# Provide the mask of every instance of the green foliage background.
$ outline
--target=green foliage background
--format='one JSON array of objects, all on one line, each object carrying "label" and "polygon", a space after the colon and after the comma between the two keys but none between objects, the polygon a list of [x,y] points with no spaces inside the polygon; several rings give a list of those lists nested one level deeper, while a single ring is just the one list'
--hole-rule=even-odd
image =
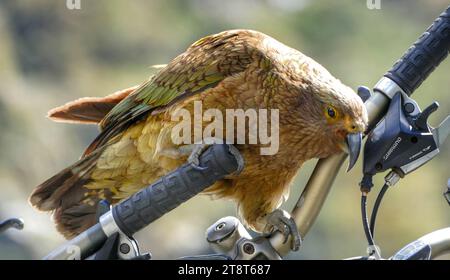
[{"label": "green foliage background", "polygon": [[[34,211],[26,200],[32,188],[78,158],[84,147],[96,136],[96,127],[58,124],[44,118],[48,109],[82,96],[101,96],[144,81],[150,73],[149,65],[165,63],[185,49],[189,44],[203,36],[228,29],[245,28],[262,31],[314,58],[347,84],[354,88],[360,85],[373,86],[400,56],[450,3],[444,0],[381,0],[381,10],[368,10],[365,0],[319,1],[305,0],[229,0],[225,1],[213,0],[170,1],[166,0],[81,0],[81,10],[67,10],[65,0],[1,0],[0,5],[0,219],[16,216],[25,218],[26,227],[22,232],[11,230],[0,236],[0,259],[40,258],[64,240],[54,229],[49,215]],[[402,181],[387,194],[378,219],[377,240],[386,258],[406,243],[430,231],[449,225],[450,209],[441,195],[450,176],[450,142],[447,142],[440,155],[432,162]],[[313,229],[308,235],[300,252],[292,254],[288,258],[315,259],[341,258],[365,254],[365,241],[360,220],[358,183],[360,179],[361,162],[352,172],[340,174]],[[223,215],[236,215],[233,203],[225,201],[212,201],[207,197],[196,197],[142,231],[137,237],[143,247],[151,251],[155,258],[172,258],[184,255],[210,252],[204,237],[204,230]],[[431,123],[436,126],[450,111],[450,63],[446,60],[414,95],[423,108],[436,99],[442,107],[431,117]],[[312,161],[300,173],[291,191],[291,198],[283,207],[290,210],[298,197],[314,165]],[[376,184],[383,182],[381,176]]]}]

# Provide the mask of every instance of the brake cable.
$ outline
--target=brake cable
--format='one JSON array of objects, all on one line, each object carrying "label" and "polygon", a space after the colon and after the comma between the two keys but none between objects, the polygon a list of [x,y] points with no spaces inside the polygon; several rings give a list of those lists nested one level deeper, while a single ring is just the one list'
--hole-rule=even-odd
[{"label": "brake cable", "polygon": [[389,183],[385,183],[382,188],[378,194],[375,202],[373,207],[370,219],[370,225],[367,212],[367,199],[369,192],[363,189],[361,191],[361,214],[364,231],[368,244],[368,245],[372,247],[369,252],[369,256],[374,256],[379,259],[381,256],[375,244],[374,238],[374,234],[376,219],[378,212],[380,206],[385,193],[389,187]]},{"label": "brake cable", "polygon": [[369,251],[368,252],[369,256],[374,256],[377,260],[381,258],[380,252],[378,251],[378,247],[376,246],[370,229],[369,224],[367,212],[367,200],[368,192],[367,192],[363,190],[361,193],[361,214],[364,231],[369,247]]},{"label": "brake cable", "polygon": [[381,189],[378,194],[375,202],[373,207],[370,219],[370,231],[372,238],[374,237],[376,220],[379,208],[381,204],[383,198],[385,194],[389,187],[389,186],[386,182]]},{"label": "brake cable", "polygon": [[[368,193],[366,192],[362,192],[361,195],[361,214],[364,231],[367,241],[370,246],[374,246],[374,240],[371,231],[369,227],[369,224],[367,212],[367,197]],[[372,255],[372,253],[369,254]]]},{"label": "brake cable", "polygon": [[396,171],[391,171],[385,176],[384,180],[385,182],[378,194],[371,212],[370,223],[369,223],[367,211],[367,197],[371,190],[373,186],[372,179],[373,176],[369,174],[365,174],[360,184],[361,196],[361,211],[362,221],[366,238],[368,242],[368,245],[374,247],[369,253],[370,256],[372,256],[376,253],[376,258],[381,258],[380,252],[379,252],[374,240],[374,235],[376,220],[381,203],[383,198],[389,187],[393,186],[400,180],[400,176]]}]

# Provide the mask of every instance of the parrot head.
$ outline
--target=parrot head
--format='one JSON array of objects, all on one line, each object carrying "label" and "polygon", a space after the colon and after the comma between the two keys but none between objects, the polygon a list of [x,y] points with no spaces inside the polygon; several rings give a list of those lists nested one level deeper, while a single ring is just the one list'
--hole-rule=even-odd
[{"label": "parrot head", "polygon": [[348,153],[349,157],[348,172],[355,164],[359,155],[362,143],[362,136],[367,127],[368,119],[366,108],[361,98],[350,88],[341,83],[338,79],[332,78],[319,87],[316,96],[319,109],[319,125],[326,134],[326,136],[330,141],[332,146],[339,149],[344,152]]},{"label": "parrot head", "polygon": [[325,157],[337,152],[346,152],[349,156],[349,164],[347,170],[348,172],[355,164],[359,155],[362,143],[362,136],[367,127],[368,117],[365,106],[361,98],[349,87],[344,84],[333,76],[323,67],[318,63],[306,56],[301,55],[295,64],[295,69],[301,78],[296,86],[300,91],[301,101],[296,105],[298,106],[291,117],[297,117],[300,123],[307,123],[309,128],[310,133],[315,135],[315,141],[317,150],[324,152],[320,157]]},{"label": "parrot head", "polygon": [[347,170],[348,171],[354,166],[358,158],[361,149],[362,141],[362,135],[366,129],[368,120],[367,112],[363,102],[359,96],[351,89],[341,84],[342,86],[335,86],[331,92],[328,92],[328,97],[323,100],[322,106],[325,130],[328,131],[328,134],[337,147],[349,154],[349,162]]}]

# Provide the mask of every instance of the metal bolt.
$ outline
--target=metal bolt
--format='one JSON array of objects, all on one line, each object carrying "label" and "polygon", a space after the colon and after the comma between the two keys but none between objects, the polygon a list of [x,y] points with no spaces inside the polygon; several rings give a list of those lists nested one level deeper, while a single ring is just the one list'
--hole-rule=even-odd
[{"label": "metal bolt", "polygon": [[130,251],[130,246],[126,243],[122,243],[119,248],[120,252],[124,254],[128,254]]},{"label": "metal bolt", "polygon": [[383,167],[381,163],[376,163],[375,165],[375,169],[378,171],[380,171]]},{"label": "metal bolt", "polygon": [[217,231],[218,231],[224,228],[226,224],[224,223],[226,222],[221,222],[223,223],[218,224],[215,229]]},{"label": "metal bolt", "polygon": [[404,111],[405,109],[406,113],[411,114],[413,111],[414,113],[415,108],[414,104],[408,102],[408,104],[407,102],[404,106]]},{"label": "metal bolt", "polygon": [[245,243],[243,246],[243,248],[244,252],[251,255],[252,254],[255,252],[255,248],[254,248],[253,244],[249,243]]}]

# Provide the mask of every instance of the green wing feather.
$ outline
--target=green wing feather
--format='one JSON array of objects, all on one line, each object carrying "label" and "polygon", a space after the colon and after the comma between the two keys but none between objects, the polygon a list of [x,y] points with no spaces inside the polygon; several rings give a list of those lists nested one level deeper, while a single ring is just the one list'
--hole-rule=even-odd
[{"label": "green wing feather", "polygon": [[105,117],[100,124],[102,131],[86,150],[84,156],[108,143],[112,143],[116,137],[128,127],[144,118],[154,110],[171,104],[215,86],[227,77],[243,71],[252,61],[252,53],[245,45],[245,40],[240,38],[241,32],[224,32],[216,35],[209,36],[201,39],[189,47],[187,51],[177,57],[126,98],[114,107]]}]

